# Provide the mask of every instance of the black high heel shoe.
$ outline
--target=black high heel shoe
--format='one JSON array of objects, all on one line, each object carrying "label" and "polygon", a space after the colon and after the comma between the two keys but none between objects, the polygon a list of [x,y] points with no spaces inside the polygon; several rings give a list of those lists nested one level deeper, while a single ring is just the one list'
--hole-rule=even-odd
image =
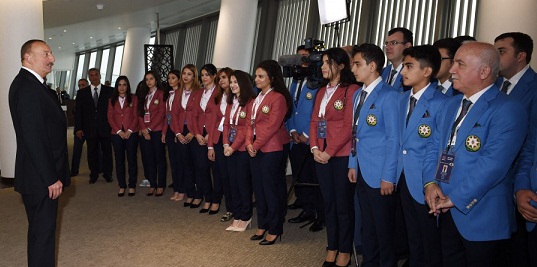
[{"label": "black high heel shoe", "polygon": [[190,207],[192,204],[193,198],[192,200],[191,198],[189,203],[188,199],[189,201],[188,197],[187,200],[184,202],[183,206],[186,207]]},{"label": "black high heel shoe", "polygon": [[259,245],[271,245],[275,244],[275,243],[279,236],[280,241],[281,243],[281,235],[275,235],[277,236],[273,239],[275,240],[270,241],[265,238],[266,239],[263,239],[260,243],[259,241]]},{"label": "black high heel shoe", "polygon": [[131,188],[130,190],[129,188],[128,196],[130,197],[135,196],[135,189]]},{"label": "black high heel shoe", "polygon": [[193,200],[191,204],[190,202],[190,208],[193,209],[199,208],[201,204],[202,200],[200,200],[200,202],[196,204],[193,202],[196,200]]},{"label": "black high heel shoe", "polygon": [[263,239],[266,232],[266,231],[265,229],[261,235],[254,234],[254,235],[250,237],[250,240],[254,241],[261,240]]},{"label": "black high heel shoe", "polygon": [[[210,206],[209,215],[213,215],[218,213],[220,209],[220,204],[216,203],[212,203]],[[218,205],[218,208],[216,210],[212,210],[212,206],[214,205]]]},{"label": "black high heel shoe", "polygon": [[147,192],[146,196],[153,196],[155,192],[156,189],[154,188],[150,188],[152,189],[149,189],[148,194]]},{"label": "black high heel shoe", "polygon": [[336,266],[335,261],[331,262],[327,261],[324,261],[322,265],[322,267],[332,267]]},{"label": "black high heel shoe", "polygon": [[118,193],[118,197],[124,197],[125,193],[125,189],[123,188],[122,187]]},{"label": "black high heel shoe", "polygon": [[[156,197],[160,197],[163,196],[164,190],[164,188],[158,188],[156,192],[157,192],[155,195]],[[162,190],[161,192],[160,190],[161,190]],[[159,190],[160,192],[159,194]]]}]

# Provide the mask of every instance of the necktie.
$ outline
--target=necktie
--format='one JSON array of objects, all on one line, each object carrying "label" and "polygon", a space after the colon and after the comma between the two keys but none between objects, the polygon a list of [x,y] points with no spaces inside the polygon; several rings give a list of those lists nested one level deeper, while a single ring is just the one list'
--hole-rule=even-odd
[{"label": "necktie", "polygon": [[457,127],[463,118],[464,118],[473,102],[469,101],[471,100],[464,99],[463,98],[461,111],[459,115],[452,126],[449,145],[451,145],[452,141],[456,131]]},{"label": "necktie", "polygon": [[393,69],[393,66],[389,77],[388,78],[387,84],[390,85],[392,84],[394,77],[397,72],[396,69]]},{"label": "necktie", "polygon": [[297,106],[299,101],[299,99],[301,92],[303,84],[303,80],[300,80],[300,82],[297,88],[297,91],[294,103],[295,103],[295,106]]},{"label": "necktie", "polygon": [[410,98],[409,109],[406,119],[406,123],[408,126],[408,122],[411,115],[414,109],[417,102],[417,99],[412,96]]},{"label": "necktie", "polygon": [[443,91],[444,87],[440,84],[438,84],[436,88],[437,89],[441,91]]},{"label": "necktie", "polygon": [[98,96],[99,98],[97,90],[99,88],[95,87],[94,90],[93,99],[95,106],[96,107],[97,107],[98,101]]},{"label": "necktie", "polygon": [[511,84],[508,80],[505,80],[502,86],[501,91],[507,94],[508,90],[508,89]]},{"label": "necktie", "polygon": [[364,90],[362,89],[359,96],[360,98],[354,114],[354,121],[352,130],[351,151],[352,155],[355,156],[356,154],[356,141],[357,127],[356,123],[359,117],[360,111],[364,103],[368,93]]}]

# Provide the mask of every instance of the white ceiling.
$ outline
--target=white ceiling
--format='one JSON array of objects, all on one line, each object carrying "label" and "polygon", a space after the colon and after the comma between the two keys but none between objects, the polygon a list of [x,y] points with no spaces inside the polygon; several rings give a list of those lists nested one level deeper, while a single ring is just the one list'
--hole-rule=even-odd
[{"label": "white ceiling", "polygon": [[[73,54],[78,51],[85,50],[124,40],[127,29],[137,27],[146,27],[152,31],[157,29],[157,13],[159,13],[161,29],[182,23],[219,10],[220,6],[220,0],[43,0],[45,36],[46,41],[57,54],[68,53]],[[104,4],[103,10],[97,10],[97,4]]]}]

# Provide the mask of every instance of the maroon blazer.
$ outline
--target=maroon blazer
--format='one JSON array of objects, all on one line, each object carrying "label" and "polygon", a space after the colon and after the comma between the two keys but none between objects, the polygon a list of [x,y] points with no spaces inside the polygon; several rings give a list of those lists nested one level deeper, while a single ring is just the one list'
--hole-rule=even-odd
[{"label": "maroon blazer", "polygon": [[195,135],[199,134],[203,136],[203,129],[205,125],[207,133],[209,133],[209,117],[208,111],[214,109],[216,105],[214,102],[214,98],[218,92],[216,87],[213,91],[209,100],[207,104],[205,112],[200,106],[201,98],[204,92],[204,89],[198,90],[196,99],[192,115],[193,120],[192,121],[193,127],[189,126],[189,130]]},{"label": "maroon blazer", "polygon": [[[162,131],[166,122],[165,118],[166,106],[165,102],[163,99],[163,94],[164,94],[162,90],[157,90],[154,95],[149,106],[150,122],[145,124],[144,120],[144,116],[139,116],[139,129],[143,129],[148,128],[152,131]],[[145,105],[147,100],[147,99],[143,103],[139,103]]]},{"label": "maroon blazer", "polygon": [[110,99],[109,101],[107,114],[108,120],[111,127],[111,133],[114,134],[121,130],[125,131],[130,130],[133,132],[138,132],[138,117],[137,102],[138,100],[135,95],[131,95],[131,103],[128,105],[126,99],[122,109],[118,98],[113,107]]},{"label": "maroon blazer", "polygon": [[174,98],[172,114],[172,120],[171,129],[176,135],[183,132],[185,123],[188,127],[190,132],[192,132],[193,124],[193,111],[195,107],[195,103],[200,101],[196,100],[199,96],[199,90],[192,92],[187,102],[186,108],[183,108],[181,104],[182,102],[182,88],[181,93]]},{"label": "maroon blazer", "polygon": [[[313,111],[310,123],[310,147],[317,146],[320,151],[324,151],[332,157],[337,156],[348,156],[350,151],[353,117],[353,96],[360,86],[352,84],[348,87],[339,87],[333,94],[326,107],[324,118],[326,121],[326,142],[328,146],[324,147],[325,139],[318,138],[318,122],[322,119],[318,116],[321,103],[326,91],[326,87],[322,87],[317,94]],[[344,107],[340,104],[344,103]]]},{"label": "maroon blazer", "polygon": [[[271,152],[283,150],[283,144],[286,144],[290,142],[289,136],[284,124],[284,119],[287,111],[287,107],[285,97],[281,94],[271,90],[264,98],[260,105],[257,108],[257,114],[255,120],[247,128],[246,145],[252,144],[255,151],[260,150],[263,152]],[[254,126],[256,131],[254,142]]]},{"label": "maroon blazer", "polygon": [[[234,142],[231,144],[231,148],[235,151],[246,151],[246,145],[245,141],[248,128],[251,122],[251,112],[253,104],[253,99],[251,99],[244,107],[240,107],[240,112],[239,107],[233,117],[233,126],[236,130],[236,134]],[[233,106],[228,104],[226,108],[225,121],[224,119],[223,143],[225,145],[230,145],[229,138],[230,130],[232,126],[230,123],[230,115],[232,107]],[[237,124],[235,126],[235,118],[238,117]]]},{"label": "maroon blazer", "polygon": [[[213,145],[217,143],[222,133],[218,129],[220,122],[224,116],[220,108],[220,103],[216,104],[214,98],[216,97],[211,97],[209,101],[211,105],[208,104],[205,113],[206,117],[205,126],[206,124],[206,129],[209,135],[208,142],[208,147],[213,147]],[[226,102],[227,98],[222,95],[221,102]],[[214,94],[214,91],[213,94],[215,96],[219,93]],[[215,90],[218,90],[218,86]],[[227,105],[226,108],[227,110]]]}]

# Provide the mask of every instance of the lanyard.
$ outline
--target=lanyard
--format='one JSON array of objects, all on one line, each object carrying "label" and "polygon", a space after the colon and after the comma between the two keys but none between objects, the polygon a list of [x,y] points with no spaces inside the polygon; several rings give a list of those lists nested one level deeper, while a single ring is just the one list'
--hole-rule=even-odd
[{"label": "lanyard", "polygon": [[145,104],[146,111],[149,110],[150,104],[154,96],[156,91],[158,90],[156,88],[154,91],[146,96],[146,106]]},{"label": "lanyard", "polygon": [[168,111],[170,111],[171,113],[172,109],[173,102],[175,95],[175,90],[173,90],[169,92],[168,105]]},{"label": "lanyard", "polygon": [[266,95],[268,95],[273,89],[274,88],[270,88],[264,95],[261,93],[257,96],[254,102],[252,109],[252,113],[251,120],[254,121],[255,121],[257,113],[257,111],[259,106],[262,102]]},{"label": "lanyard", "polygon": [[[327,86],[326,89],[326,91],[321,102],[319,111],[318,116],[319,117],[324,117],[326,110],[327,105],[330,100],[338,88],[340,84],[335,85],[337,86],[331,87]],[[332,89],[333,87],[333,91]]]}]

